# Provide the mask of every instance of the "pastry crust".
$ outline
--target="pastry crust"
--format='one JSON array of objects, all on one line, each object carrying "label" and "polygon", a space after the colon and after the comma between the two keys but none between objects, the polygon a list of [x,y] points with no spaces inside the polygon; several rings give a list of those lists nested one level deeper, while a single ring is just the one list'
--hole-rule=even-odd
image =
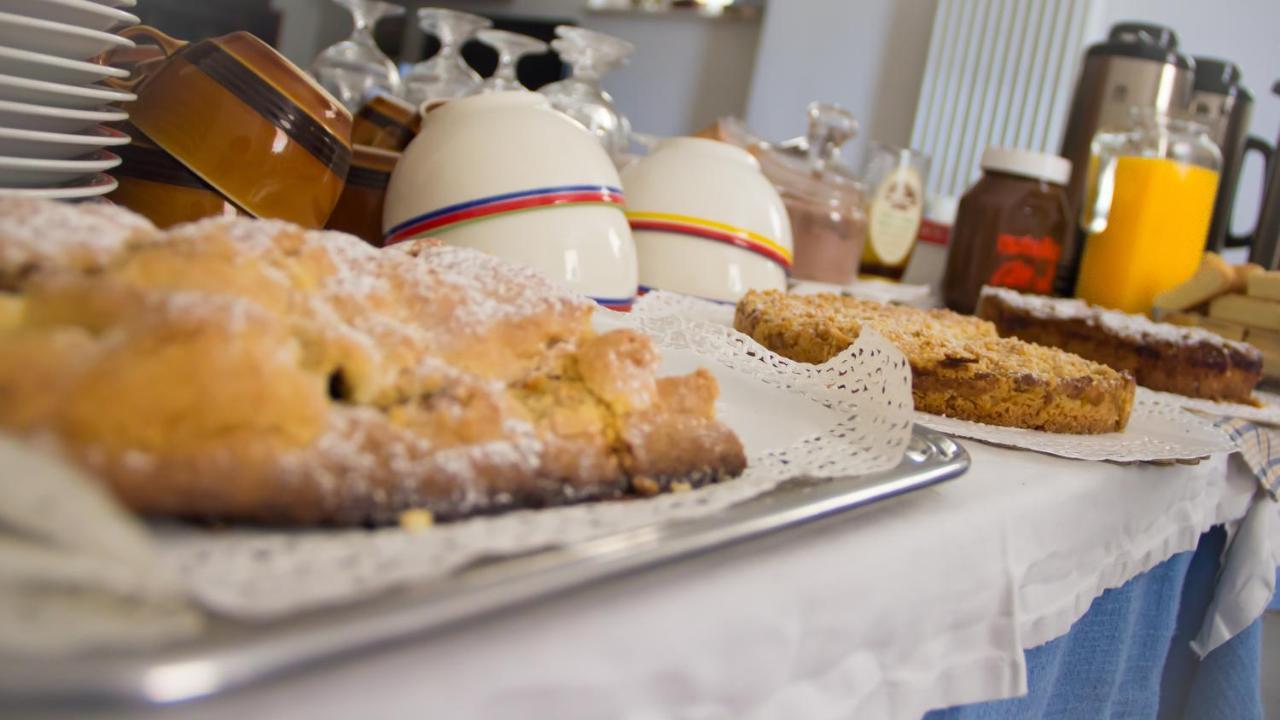
[{"label": "pastry crust", "polygon": [[913,398],[917,410],[997,425],[1069,433],[1098,433],[1118,431],[1126,426],[1135,391],[1132,378],[1098,364],[1055,349],[998,337],[994,326],[985,321],[944,310],[922,310],[827,294],[791,295],[775,291],[750,291],[737,303],[735,327],[775,352],[801,362],[824,363],[853,343],[864,326],[873,328],[903,350],[913,371]]},{"label": "pastry crust", "polygon": [[979,297],[977,314],[995,324],[1000,334],[1064,350],[1134,375],[1138,384],[1154,389],[1205,399],[1252,403],[1252,392],[1262,376],[1262,354],[1251,345],[1223,338],[1206,330],[1154,322],[1144,317],[1092,306],[1083,301],[1026,295],[1008,289],[985,287]]},{"label": "pastry crust", "polygon": [[[595,336],[588,325],[594,306],[529,271],[476,252],[421,240],[381,251],[345,234],[304,230],[286,223],[242,218],[204,220],[161,233],[131,214],[0,198],[0,276],[10,284],[3,297],[18,308],[0,327],[0,428],[54,442],[105,481],[127,506],[146,514],[267,523],[389,523],[409,508],[427,510],[436,519],[620,496],[677,482],[699,484],[736,476],[746,465],[740,441],[713,416],[717,385],[705,370],[681,377],[657,378],[658,356],[645,335],[623,330]],[[38,232],[44,245],[36,253],[25,240]]]}]

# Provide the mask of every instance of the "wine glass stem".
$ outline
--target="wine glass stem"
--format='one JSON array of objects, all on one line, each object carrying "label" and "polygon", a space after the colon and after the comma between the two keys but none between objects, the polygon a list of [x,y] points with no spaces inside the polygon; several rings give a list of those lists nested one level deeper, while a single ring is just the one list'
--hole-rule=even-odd
[{"label": "wine glass stem", "polygon": [[439,54],[443,58],[448,62],[452,62],[464,75],[470,75],[474,72],[462,54],[461,49],[458,45],[451,44],[449,45],[442,45]]},{"label": "wine glass stem", "polygon": [[357,2],[351,8],[353,20],[353,26],[352,38],[355,42],[373,47],[377,47],[373,34],[374,26],[382,16],[382,12],[365,2]]},{"label": "wine glass stem", "polygon": [[499,51],[498,65],[495,74],[498,78],[506,80],[516,80],[516,64],[518,58],[506,51]]},{"label": "wine glass stem", "polygon": [[370,17],[370,9],[365,3],[356,3],[351,9],[354,24],[353,35],[367,35],[371,34],[372,26],[375,19]]}]

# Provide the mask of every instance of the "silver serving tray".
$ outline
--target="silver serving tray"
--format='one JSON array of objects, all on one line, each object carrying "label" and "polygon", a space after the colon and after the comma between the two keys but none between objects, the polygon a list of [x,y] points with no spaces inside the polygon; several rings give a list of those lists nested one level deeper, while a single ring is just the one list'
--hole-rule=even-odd
[{"label": "silver serving tray", "polygon": [[957,477],[969,469],[969,456],[957,442],[936,432],[917,426],[902,462],[892,470],[864,476],[832,480],[798,479],[711,516],[650,526],[574,545],[477,563],[446,578],[373,599],[260,624],[214,619],[208,632],[195,639],[148,651],[104,653],[62,660],[34,661],[0,659],[0,708],[22,708],[40,714],[163,705],[217,695],[301,669],[312,664],[414,638],[588,584],[696,555],[872,504]]}]

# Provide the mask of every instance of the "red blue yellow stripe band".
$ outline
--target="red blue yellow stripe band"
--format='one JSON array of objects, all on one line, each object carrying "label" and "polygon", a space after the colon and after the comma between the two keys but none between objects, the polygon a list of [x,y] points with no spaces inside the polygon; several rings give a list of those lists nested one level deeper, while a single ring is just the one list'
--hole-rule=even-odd
[{"label": "red blue yellow stripe band", "polygon": [[603,307],[613,310],[623,312],[629,312],[634,304],[635,297],[617,298],[590,297],[590,298]]},{"label": "red blue yellow stripe band", "polygon": [[620,189],[608,186],[592,185],[573,185],[533,189],[496,195],[455,204],[413,217],[393,227],[385,234],[385,244],[390,245],[429,233],[440,234],[465,224],[506,214],[572,204],[598,204],[623,206],[623,195]]},{"label": "red blue yellow stripe band", "polygon": [[793,262],[792,252],[780,244],[758,233],[742,228],[697,217],[667,213],[628,211],[627,216],[632,229],[683,234],[726,243],[749,250],[770,259],[789,270]]},{"label": "red blue yellow stripe band", "polygon": [[[698,295],[692,295],[688,293],[677,293],[696,298],[703,301],[721,305],[733,306],[737,304],[732,301],[726,301]],[[637,292],[637,299],[644,296],[653,291],[661,291],[661,288],[652,287],[639,284]]]}]

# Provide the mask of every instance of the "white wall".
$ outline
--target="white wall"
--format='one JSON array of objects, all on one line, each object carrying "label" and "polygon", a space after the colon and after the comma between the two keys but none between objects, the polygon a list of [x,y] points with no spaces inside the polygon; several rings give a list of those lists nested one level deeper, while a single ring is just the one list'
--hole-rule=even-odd
[{"label": "white wall", "polygon": [[722,116],[742,116],[746,109],[760,31],[760,21],[728,18],[716,20],[694,17],[615,15],[600,14],[583,17],[583,24],[587,27],[628,39],[638,47],[631,63],[605,77],[603,84],[629,118],[635,131],[659,135],[685,135],[702,128]]},{"label": "white wall", "polygon": [[937,0],[772,0],[767,9],[752,83],[747,115],[748,126],[766,138],[779,139],[802,134],[805,128],[805,106],[812,100],[834,101],[850,109],[861,122],[861,131],[844,156],[854,164],[861,161],[861,149],[868,138],[904,146],[909,142]]},{"label": "white wall", "polygon": [[[1233,61],[1241,67],[1245,85],[1252,91],[1255,101],[1251,125],[1252,133],[1274,144],[1280,131],[1280,98],[1270,92],[1273,82],[1280,79],[1280,0],[1109,0],[1103,32],[1113,23],[1126,20],[1141,20],[1170,26],[1178,35],[1181,50],[1192,55],[1214,56]],[[1251,158],[1243,171],[1237,196],[1234,227],[1236,232],[1250,231],[1257,214],[1262,170],[1260,161]]]}]

